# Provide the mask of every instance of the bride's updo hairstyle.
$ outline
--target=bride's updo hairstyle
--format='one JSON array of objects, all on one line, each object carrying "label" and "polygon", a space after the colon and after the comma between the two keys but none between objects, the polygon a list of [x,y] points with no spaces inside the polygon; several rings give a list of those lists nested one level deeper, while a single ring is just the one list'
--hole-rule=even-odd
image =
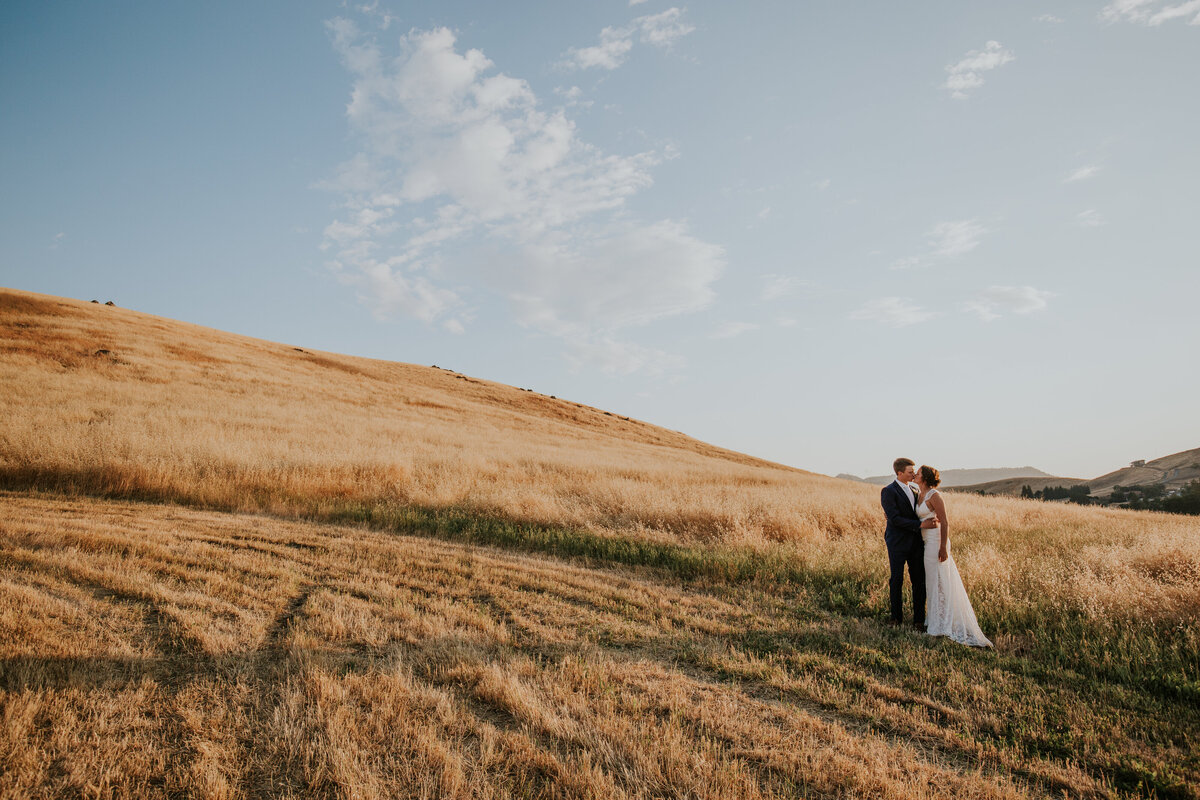
[{"label": "bride's updo hairstyle", "polygon": [[927,465],[922,465],[919,470],[923,481],[929,486],[936,487],[941,483],[940,474],[937,469]]}]

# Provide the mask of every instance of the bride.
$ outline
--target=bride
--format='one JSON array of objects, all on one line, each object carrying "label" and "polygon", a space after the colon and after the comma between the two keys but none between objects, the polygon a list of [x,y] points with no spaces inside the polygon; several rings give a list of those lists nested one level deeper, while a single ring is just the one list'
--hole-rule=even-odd
[{"label": "bride", "polygon": [[924,541],[924,560],[927,594],[927,634],[937,636],[944,635],[959,643],[979,647],[991,647],[992,643],[981,630],[955,563],[949,552],[948,525],[944,501],[936,488],[940,483],[940,474],[934,467],[920,466],[915,481],[920,492],[916,510],[922,521],[936,518],[940,527],[922,530]]}]

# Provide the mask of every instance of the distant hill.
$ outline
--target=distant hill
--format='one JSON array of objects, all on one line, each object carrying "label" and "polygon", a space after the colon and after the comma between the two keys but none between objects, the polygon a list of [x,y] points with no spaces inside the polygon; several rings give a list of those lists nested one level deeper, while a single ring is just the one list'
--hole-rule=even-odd
[{"label": "distant hill", "polygon": [[1200,479],[1200,447],[1177,453],[1146,462],[1142,465],[1125,467],[1106,474],[1089,481],[1093,495],[1102,496],[1109,494],[1116,485],[1128,486],[1162,484],[1169,488],[1179,488],[1196,479]]},{"label": "distant hill", "polygon": [[1023,486],[1029,486],[1032,491],[1037,491],[1052,487],[1069,487],[1081,484],[1089,484],[1088,480],[1075,478],[1052,476],[1036,478],[1009,478],[1001,480],[952,487],[957,491],[964,492],[979,492],[991,495],[1005,495],[1020,496]]},{"label": "distant hill", "polygon": [[1105,497],[1110,494],[1115,486],[1141,486],[1161,484],[1170,489],[1182,487],[1194,480],[1200,479],[1200,447],[1145,462],[1134,462],[1130,465],[1089,480],[1049,476],[1034,479],[1009,478],[953,487],[961,491],[982,492],[986,494],[1019,495],[1023,486],[1028,485],[1033,491],[1058,486],[1069,486],[1087,483],[1093,497]]},{"label": "distant hill", "polygon": [[[948,469],[941,471],[942,487],[947,488],[1021,478],[1054,478],[1054,476],[1030,466],[1014,468]],[[854,480],[880,486],[885,485],[895,479],[895,475],[877,476],[862,478],[847,474],[839,474],[838,478]],[[1019,484],[1017,490],[1018,494],[1020,490]]]}]

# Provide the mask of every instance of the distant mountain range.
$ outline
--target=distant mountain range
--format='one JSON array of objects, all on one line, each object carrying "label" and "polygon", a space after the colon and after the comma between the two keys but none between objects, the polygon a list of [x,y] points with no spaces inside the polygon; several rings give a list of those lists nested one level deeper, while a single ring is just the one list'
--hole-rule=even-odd
[{"label": "distant mountain range", "polygon": [[[949,469],[941,472],[942,487],[963,491],[990,494],[1020,496],[1023,486],[1029,486],[1033,492],[1052,487],[1069,487],[1086,483],[1093,497],[1107,497],[1115,486],[1129,487],[1162,484],[1168,489],[1178,489],[1200,478],[1200,447],[1147,461],[1134,461],[1130,465],[1091,479],[1085,479],[1055,476],[1032,467],[967,469]],[[841,474],[836,477],[882,486],[894,480],[894,475],[861,478],[847,474]]]},{"label": "distant mountain range", "polygon": [[986,494],[1020,495],[1023,486],[1028,484],[1033,492],[1050,487],[1088,484],[1092,497],[1107,497],[1117,485],[1125,487],[1161,484],[1169,490],[1181,488],[1194,480],[1200,479],[1200,447],[1173,454],[1149,461],[1134,461],[1130,465],[1088,480],[1050,476],[1033,479],[1022,479],[1015,476],[1003,479],[956,486],[959,491],[982,492]]},{"label": "distant mountain range", "polygon": [[[1045,472],[1030,466],[1011,468],[948,469],[940,472],[941,487],[948,488],[987,483],[1012,479],[1034,479],[1049,478],[1060,480]],[[840,474],[836,477],[882,486],[894,480],[895,475],[877,476],[862,478],[848,474]],[[1019,485],[1016,492],[1020,491]]]}]

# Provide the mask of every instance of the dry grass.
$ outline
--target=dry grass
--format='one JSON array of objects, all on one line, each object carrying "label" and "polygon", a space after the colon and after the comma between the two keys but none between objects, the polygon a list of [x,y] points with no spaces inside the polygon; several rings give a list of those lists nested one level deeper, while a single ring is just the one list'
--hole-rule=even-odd
[{"label": "dry grass", "polygon": [[[309,352],[108,307],[0,289],[0,487],[6,488],[0,617],[5,776],[0,795],[164,793],[221,796],[769,796],[1073,793],[1195,797],[1200,663],[1200,523],[1192,518],[961,495],[948,495],[956,560],[998,653],[983,655],[880,630],[873,619],[887,604],[878,489],[769,464],[599,410],[438,369]],[[591,559],[574,563],[474,549],[464,541]],[[186,507],[47,499],[44,492],[179,504]],[[358,520],[377,531],[303,525],[300,520]],[[423,533],[421,541],[384,535],[379,530]],[[604,560],[626,572],[588,570]]]},{"label": "dry grass", "polygon": [[[983,654],[812,609],[797,595],[782,603],[774,593],[742,587],[716,594],[621,570],[574,567],[552,559],[335,526],[103,501],[41,499],[4,495],[0,581],[3,796],[406,797],[792,797],[796,796],[1017,797],[1066,791],[1074,796],[1108,796],[1113,748],[1190,765],[1184,777],[1196,778],[1195,759],[1176,744],[1151,743],[1155,730],[1123,719],[1129,700],[1117,694],[1093,709],[1079,687],[1030,680],[1011,656]],[[1011,721],[1037,714],[1084,741],[1072,761],[1039,754],[1038,732],[1013,733]],[[1197,734],[1194,717],[1181,735]]]}]

